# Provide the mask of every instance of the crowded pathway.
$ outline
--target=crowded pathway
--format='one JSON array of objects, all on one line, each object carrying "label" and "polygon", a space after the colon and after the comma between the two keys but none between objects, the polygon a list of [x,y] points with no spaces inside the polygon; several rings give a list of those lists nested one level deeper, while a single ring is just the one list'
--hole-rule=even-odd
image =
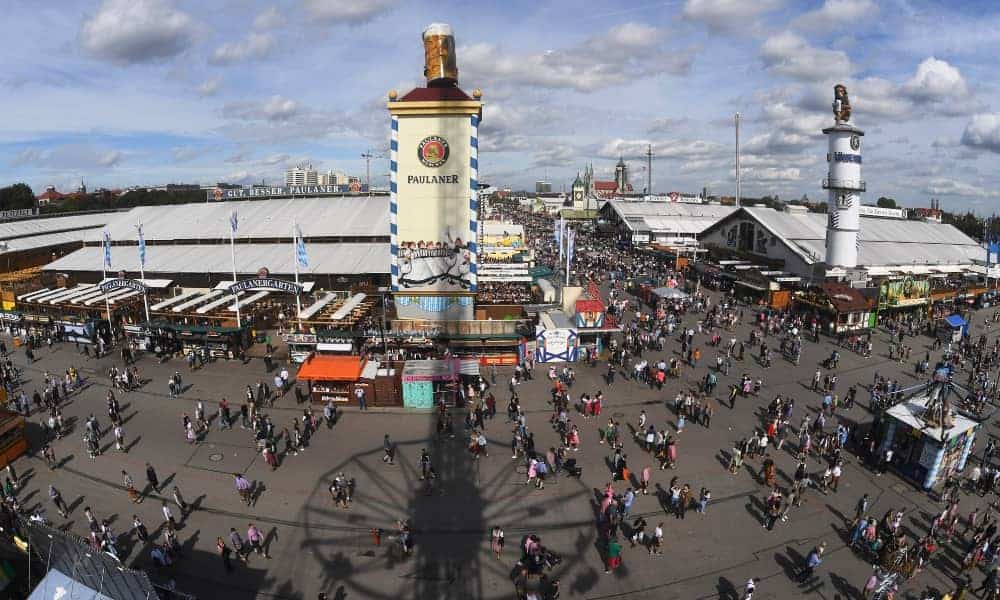
[{"label": "crowded pathway", "polygon": [[[864,428],[876,406],[924,379],[927,367],[949,352],[963,382],[996,380],[995,335],[981,324],[993,313],[977,314],[975,336],[988,335],[984,349],[936,347],[931,338],[879,331],[869,341],[813,338],[810,322],[729,304],[725,297],[708,291],[685,305],[640,308],[624,288],[601,282],[623,329],[607,355],[571,365],[532,365],[489,371],[466,391],[471,409],[338,411],[305,403],[291,370],[279,364],[268,373],[260,361],[209,364],[200,369],[110,351],[100,358],[84,355],[68,344],[41,344],[30,362],[23,352],[12,353],[6,371],[25,391],[12,397],[33,423],[34,456],[17,461],[3,479],[9,507],[77,533],[81,539],[202,597],[336,597],[533,597],[742,597],[752,587],[754,598],[823,597],[859,598],[885,584],[915,598],[932,587],[940,598],[967,579],[983,598],[997,578],[987,576],[997,564],[993,453],[986,450],[993,423],[981,431],[974,462],[948,486],[929,496],[897,477],[888,458],[871,452]],[[909,580],[871,577],[888,544],[907,549]],[[583,242],[582,265],[595,273],[627,267],[603,262],[605,240]],[[670,276],[669,267],[644,256],[661,276]]]}]

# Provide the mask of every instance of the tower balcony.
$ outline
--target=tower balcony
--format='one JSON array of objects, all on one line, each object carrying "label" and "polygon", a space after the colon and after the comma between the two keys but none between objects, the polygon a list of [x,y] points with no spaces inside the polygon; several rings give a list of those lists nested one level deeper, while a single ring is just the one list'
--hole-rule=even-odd
[{"label": "tower balcony", "polygon": [[822,182],[822,189],[839,189],[851,191],[864,192],[866,191],[866,182],[862,180],[844,180],[840,179],[824,178]]}]

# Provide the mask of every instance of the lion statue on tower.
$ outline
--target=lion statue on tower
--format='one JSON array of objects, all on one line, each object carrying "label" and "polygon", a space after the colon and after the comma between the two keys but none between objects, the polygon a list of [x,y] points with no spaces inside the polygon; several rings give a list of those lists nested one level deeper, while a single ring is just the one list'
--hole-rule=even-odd
[{"label": "lion statue on tower", "polygon": [[833,113],[837,122],[846,122],[850,120],[851,110],[847,89],[843,84],[838,84],[834,86],[834,94]]}]

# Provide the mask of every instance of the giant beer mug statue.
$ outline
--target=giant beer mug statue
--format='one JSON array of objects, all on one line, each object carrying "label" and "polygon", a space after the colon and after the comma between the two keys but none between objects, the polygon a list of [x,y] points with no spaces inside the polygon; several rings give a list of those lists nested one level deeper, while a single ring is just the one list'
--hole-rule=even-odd
[{"label": "giant beer mug statue", "polygon": [[433,23],[424,30],[422,35],[425,53],[425,64],[424,73],[428,86],[442,87],[456,85],[458,80],[458,73],[453,32],[450,25],[442,23]]}]

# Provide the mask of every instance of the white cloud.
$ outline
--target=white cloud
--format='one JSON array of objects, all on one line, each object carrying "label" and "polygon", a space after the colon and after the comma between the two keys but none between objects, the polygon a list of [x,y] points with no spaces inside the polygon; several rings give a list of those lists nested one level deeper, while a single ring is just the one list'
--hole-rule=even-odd
[{"label": "white cloud", "polygon": [[238,41],[226,43],[216,49],[209,58],[209,62],[216,65],[225,65],[252,59],[262,59],[269,55],[276,46],[276,40],[270,33],[264,33],[250,32],[246,37]]},{"label": "white cloud", "polygon": [[759,16],[783,5],[783,0],[687,0],[682,11],[682,16],[686,19],[703,23],[711,29],[718,31],[731,30],[749,25]]},{"label": "white cloud", "polygon": [[264,102],[250,101],[243,101],[227,103],[222,109],[223,117],[247,120],[285,121],[296,115],[299,111],[299,106],[294,100],[288,99],[276,94]]},{"label": "white cloud", "polygon": [[12,161],[12,165],[52,170],[100,170],[109,169],[117,166],[125,160],[126,156],[124,152],[114,149],[87,144],[66,144],[44,149],[30,147],[22,150]]},{"label": "white cloud", "polygon": [[533,167],[564,167],[580,161],[580,153],[579,148],[564,144],[551,144],[536,151],[533,156]]},{"label": "white cloud", "polygon": [[264,158],[258,161],[261,165],[268,166],[283,165],[289,163],[291,159],[291,156],[287,154],[275,154]]},{"label": "white cloud", "polygon": [[676,118],[670,117],[656,118],[651,122],[646,131],[649,133],[666,133],[674,130],[688,123],[690,121],[685,117]]},{"label": "white cloud", "polygon": [[208,80],[207,80],[200,84],[197,89],[199,95],[203,97],[214,96],[217,92],[221,84],[221,80],[218,78],[213,78]]},{"label": "white cloud", "polygon": [[180,54],[192,44],[198,26],[188,14],[177,9],[167,0],[105,0],[96,14],[83,22],[80,32],[80,40],[84,49],[97,58],[119,64],[133,64],[165,59]]},{"label": "white cloud", "polygon": [[813,81],[844,77],[850,74],[853,70],[850,59],[843,51],[818,48],[809,45],[806,40],[790,31],[785,31],[767,39],[762,46],[760,54],[766,68],[776,73],[798,80]]},{"label": "white cloud", "polygon": [[1000,113],[986,113],[973,116],[965,128],[961,140],[962,144],[969,147],[987,150],[996,153],[1000,153]]},{"label": "white cloud", "polygon": [[484,80],[490,83],[508,83],[546,88],[569,88],[581,91],[589,91],[627,84],[639,79],[662,74],[679,74],[688,72],[693,57],[689,51],[668,51],[662,48],[664,32],[644,24],[626,23],[611,28],[607,33],[594,36],[573,47],[517,55],[506,53],[493,44],[481,43],[459,49],[463,69],[470,73],[474,80]]},{"label": "white cloud", "polygon": [[97,160],[97,165],[104,167],[112,167],[117,165],[124,159],[124,155],[122,152],[115,150],[110,150],[100,155]]},{"label": "white cloud", "polygon": [[[745,168],[741,166],[741,179],[745,181],[772,182],[792,182],[801,180],[800,168],[791,167],[782,168],[776,167],[761,167]],[[730,173],[731,177],[735,178],[735,168]]]},{"label": "white cloud", "polygon": [[651,145],[655,159],[675,159],[682,160],[711,159],[721,156],[727,151],[724,146],[716,142],[703,140],[661,140],[657,141],[638,139],[630,140],[618,138],[608,141],[599,148],[597,152],[598,156],[610,159],[615,159],[621,156],[627,159],[645,159],[647,148]]},{"label": "white cloud", "polygon": [[964,78],[958,69],[947,62],[930,56],[919,64],[915,73],[901,88],[908,96],[917,101],[939,101],[962,96],[968,94],[968,87]]},{"label": "white cloud", "polygon": [[793,25],[802,29],[829,31],[835,28],[856,24],[870,19],[878,14],[880,8],[871,0],[825,0],[822,6],[818,9],[805,13],[794,20]]},{"label": "white cloud", "polygon": [[928,183],[924,191],[930,195],[975,197],[979,198],[996,197],[1000,196],[1000,192],[994,189],[987,189],[981,186],[948,178],[932,178]]},{"label": "white cloud", "polygon": [[180,146],[171,148],[171,153],[175,162],[184,162],[192,160],[198,157],[204,153],[204,150],[200,148],[192,146]]},{"label": "white cloud", "polygon": [[331,24],[343,23],[350,24],[358,24],[368,22],[392,9],[397,3],[393,0],[303,0],[302,5],[312,18]]},{"label": "white cloud", "polygon": [[255,30],[270,30],[282,27],[285,23],[284,15],[279,10],[277,6],[272,6],[259,13],[255,18],[252,25]]}]

